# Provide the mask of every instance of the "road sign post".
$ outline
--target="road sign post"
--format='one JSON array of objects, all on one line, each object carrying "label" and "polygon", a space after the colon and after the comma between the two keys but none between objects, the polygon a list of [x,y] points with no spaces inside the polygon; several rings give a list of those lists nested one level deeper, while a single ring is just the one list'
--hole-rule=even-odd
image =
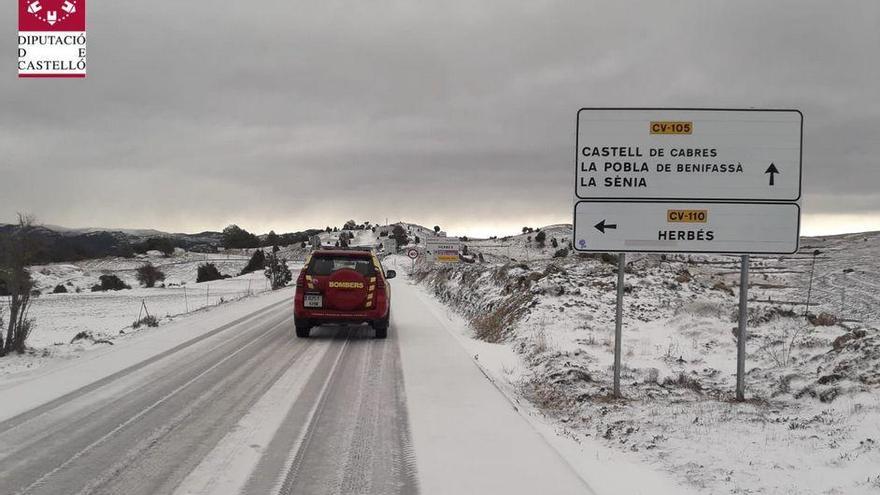
[{"label": "road sign post", "polygon": [[809,311],[811,303],[811,298],[813,281],[815,269],[816,259],[821,252],[817,249],[812,252],[812,257],[808,289],[807,299],[804,312],[804,318],[808,320],[810,315]]},{"label": "road sign post", "polygon": [[790,254],[797,251],[799,243],[803,117],[798,110],[665,109],[649,108],[585,108],[578,111],[576,129],[574,226],[572,247],[577,251],[619,253],[614,368],[614,396],[619,397],[624,260],[626,252],[669,253],[707,253],[741,255],[740,318],[737,347],[737,400],[744,400],[745,348],[747,328],[748,265],[750,254]]},{"label": "road sign post", "polygon": [[744,377],[745,371],[747,328],[747,304],[749,277],[749,255],[743,255],[741,258],[741,266],[739,300],[739,316],[737,340],[737,368],[736,391],[736,401],[744,401],[745,385]]},{"label": "road sign post", "polygon": [[621,364],[622,342],[622,314],[624,290],[625,253],[619,253],[618,258],[617,290],[616,309],[615,335],[614,348],[613,383],[613,393],[614,397],[621,398],[620,384]]},{"label": "road sign post", "polygon": [[414,274],[414,268],[416,260],[419,258],[420,254],[419,250],[415,248],[409,248],[407,251],[407,257],[411,259],[411,266],[410,275]]}]

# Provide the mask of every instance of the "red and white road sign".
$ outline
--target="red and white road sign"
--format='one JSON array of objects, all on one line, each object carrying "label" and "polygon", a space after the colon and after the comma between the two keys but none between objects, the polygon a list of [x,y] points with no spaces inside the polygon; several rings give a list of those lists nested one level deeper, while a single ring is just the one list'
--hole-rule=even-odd
[{"label": "red and white road sign", "polygon": [[419,252],[417,249],[413,248],[409,248],[406,253],[409,258],[414,260],[418,258],[419,256]]}]

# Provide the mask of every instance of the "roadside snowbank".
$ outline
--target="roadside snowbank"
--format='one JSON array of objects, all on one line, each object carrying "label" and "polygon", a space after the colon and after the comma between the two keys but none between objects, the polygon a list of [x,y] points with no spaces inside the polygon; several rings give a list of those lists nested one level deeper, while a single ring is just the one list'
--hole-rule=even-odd
[{"label": "roadside snowbank", "polygon": [[[490,343],[470,338],[470,325],[458,313],[437,301],[429,292],[405,279],[395,283],[396,299],[405,299],[407,309],[420,311],[418,320],[436,322],[460,345],[483,375],[507,400],[509,404],[571,467],[589,487],[589,493],[608,495],[623,493],[630,495],[689,495],[694,492],[676,482],[667,474],[656,471],[631,454],[610,448],[595,440],[572,434],[522,398],[513,384],[524,376],[526,369],[521,356],[508,345]],[[425,422],[436,428],[445,409],[434,407],[440,396],[457,405],[462,401],[458,387],[435,386],[430,389],[431,400],[420,400],[426,394],[408,384],[407,393],[411,403],[411,419],[417,441],[420,422]],[[513,453],[503,448],[505,442],[485,440],[490,431],[480,430],[479,434],[461,436],[474,438],[477,444],[448,446],[446,450],[462,449],[481,458],[492,455],[506,465]],[[439,335],[431,337],[426,354],[412,357],[420,364],[408,364],[408,359],[403,360],[409,380],[424,387],[425,382],[439,381],[443,378],[413,378],[418,367],[430,369],[429,375],[439,375],[427,363],[438,362],[437,341],[449,338]],[[501,415],[497,410],[472,404],[473,398],[467,408],[455,407],[455,411],[467,411],[467,417],[458,419],[445,417],[441,421],[463,423],[471,426],[493,424],[493,415]],[[401,329],[400,338],[405,347],[404,358],[414,352],[412,342],[418,339],[409,335],[417,330],[409,320]],[[517,489],[500,490],[494,484],[490,492],[519,493],[556,492],[547,487],[527,487],[517,485]],[[437,470],[423,467],[437,463],[425,462],[424,446],[418,453],[422,469]],[[485,387],[481,378],[477,380],[456,380],[460,383],[474,382],[472,388]],[[494,390],[480,392],[481,401],[490,401]],[[445,363],[454,357],[443,354],[440,360]],[[468,463],[468,456],[462,456],[461,462]],[[504,437],[504,428],[495,433]],[[420,402],[427,407],[422,410],[417,406]],[[534,466],[523,469],[541,471]],[[433,450],[442,450],[440,446],[432,445]],[[486,449],[496,449],[493,453],[486,453]],[[400,261],[401,267],[408,261]],[[462,472],[456,476],[467,476]],[[496,431],[500,425],[493,425]]]},{"label": "roadside snowbank", "polygon": [[[471,336],[502,343],[521,358],[515,363],[507,352],[479,352],[478,360],[492,375],[545,413],[554,426],[573,439],[595,439],[657,466],[704,493],[875,493],[880,484],[880,334],[868,324],[855,321],[815,327],[801,318],[805,271],[809,257],[754,259],[751,292],[747,403],[732,402],[735,378],[736,266],[735,258],[635,256],[628,268],[624,314],[623,400],[610,399],[616,266],[610,257],[532,257],[531,261],[435,267],[418,264],[414,276],[436,297],[471,322]],[[819,309],[832,309],[834,301],[819,296]],[[846,266],[853,260],[837,259],[834,266]],[[849,251],[837,248],[833,256],[844,257]],[[478,252],[480,242],[471,242],[471,248]],[[500,258],[505,249],[492,247]],[[823,260],[825,270],[833,263]]]}]

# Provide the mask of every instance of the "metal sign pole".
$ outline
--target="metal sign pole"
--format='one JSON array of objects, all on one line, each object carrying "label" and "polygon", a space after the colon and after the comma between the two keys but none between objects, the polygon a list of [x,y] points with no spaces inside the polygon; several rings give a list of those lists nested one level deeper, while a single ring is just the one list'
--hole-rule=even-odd
[{"label": "metal sign pole", "polygon": [[619,253],[618,258],[619,262],[618,267],[616,312],[615,333],[613,376],[613,395],[616,397],[621,397],[620,386],[621,353],[622,345],[622,312],[624,289],[624,281],[625,253]]},{"label": "metal sign pole", "polygon": [[740,295],[739,308],[739,325],[737,339],[737,364],[736,397],[736,401],[744,401],[744,396],[745,384],[744,380],[745,370],[747,330],[747,299],[749,279],[749,255],[742,255],[741,260]]},{"label": "metal sign pole", "polygon": [[843,269],[843,276],[844,280],[842,286],[841,304],[840,317],[843,318],[846,316],[844,314],[846,310],[846,288],[848,284],[847,274],[855,270],[851,268]]}]

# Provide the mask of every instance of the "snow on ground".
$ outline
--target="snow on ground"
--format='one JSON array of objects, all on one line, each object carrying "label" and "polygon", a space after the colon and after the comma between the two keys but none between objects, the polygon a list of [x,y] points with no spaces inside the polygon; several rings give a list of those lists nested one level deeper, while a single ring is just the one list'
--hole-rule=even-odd
[{"label": "snow on ground", "polygon": [[[33,266],[31,272],[41,296],[32,299],[29,315],[35,321],[35,328],[28,341],[29,351],[23,355],[14,354],[0,359],[0,376],[46,365],[54,360],[74,359],[88,349],[105,346],[120,335],[148,330],[142,326],[136,330],[131,327],[133,323],[148,312],[159,319],[162,326],[182,315],[268,291],[270,287],[262,271],[220,280],[195,283],[198,264],[213,262],[224,275],[237,275],[246,264],[252,252],[237,251],[217,254],[191,253],[179,250],[167,259],[157,252],[134,258],[107,258]],[[141,288],[135,277],[136,268],[149,261],[165,273],[167,279],[154,288]],[[90,288],[105,274],[114,274],[133,288],[117,291],[91,292]],[[289,260],[288,265],[294,274],[301,266],[302,250],[298,247],[282,248],[281,256]],[[8,298],[0,298],[0,311],[7,315]],[[68,293],[52,293],[57,284],[67,287]],[[80,332],[88,332],[89,338],[73,340]]]},{"label": "snow on ground", "polygon": [[303,392],[311,373],[329,349],[330,345],[314,347],[298,359],[298,366],[291,366],[277,381],[253,406],[184,480],[174,493],[187,495],[220,493],[229,494],[243,493],[246,483],[253,473],[269,445],[278,432],[290,411]]},{"label": "snow on ground", "polygon": [[[592,472],[597,490],[631,468],[606,471],[596,478],[603,465],[632,466],[644,461],[702,493],[765,493],[769,494],[876,493],[880,487],[880,303],[880,270],[877,266],[880,236],[876,233],[804,239],[799,255],[752,258],[749,319],[748,402],[733,403],[738,258],[718,256],[628,256],[624,313],[623,401],[610,399],[616,265],[608,256],[553,256],[568,245],[570,226],[558,225],[545,228],[545,246],[535,244],[536,231],[506,238],[464,241],[487,262],[434,268],[417,263],[414,278],[446,305],[450,328],[484,371],[581,472]],[[179,315],[267,289],[261,273],[195,285],[195,269],[206,255],[179,252],[170,258],[105,259],[34,267],[33,273],[42,295],[36,299],[31,314],[36,321],[31,354],[0,359],[0,386],[111,352],[104,338],[131,352],[148,352],[135,344],[145,332],[130,329],[143,304],[164,321],[148,333],[166,336],[170,346],[193,329]],[[135,288],[134,270],[148,259],[168,275],[163,288],[94,293],[88,290],[102,274],[115,273]],[[245,253],[207,255],[225,274],[238,274],[249,256]],[[402,273],[411,270],[412,261],[392,255],[384,263]],[[355,231],[354,245],[374,245],[377,236],[370,231]],[[828,313],[821,325],[808,324],[803,316],[808,298],[812,314]],[[298,246],[281,251],[285,258],[302,261],[305,251]],[[79,331],[90,331],[95,339],[68,344]],[[48,294],[59,283],[72,291],[67,294]],[[231,307],[252,307],[244,301],[216,309],[223,314]],[[214,317],[192,319],[198,331]],[[322,236],[326,242],[339,237],[333,233]],[[132,361],[113,359],[120,366]]]},{"label": "snow on ground", "polygon": [[[482,342],[473,349],[490,374],[543,411],[555,427],[577,441],[597,440],[664,469],[703,493],[877,493],[880,482],[880,335],[876,328],[878,301],[877,234],[804,240],[801,254],[785,257],[752,258],[749,317],[748,402],[734,403],[738,258],[717,256],[629,256],[624,309],[623,401],[610,399],[616,272],[614,259],[598,256],[553,258],[552,237],[561,246],[570,233],[569,226],[548,227],[544,249],[522,236],[467,242],[471,251],[482,252],[489,263],[448,267],[417,266],[415,276],[439,299],[471,322],[470,336],[503,343],[504,352]],[[814,314],[831,313],[826,326],[807,323],[803,315],[809,291]],[[812,291],[808,289],[813,250],[819,248]],[[507,242],[511,250],[516,261],[506,258]]]},{"label": "snow on ground", "polygon": [[[809,253],[818,250],[815,267],[815,278],[813,286],[813,300],[819,302],[823,310],[830,311],[845,319],[853,319],[866,322],[874,326],[880,326],[880,304],[877,303],[880,292],[880,270],[878,270],[878,255],[880,255],[880,233],[862,233],[838,236],[806,238],[802,243],[802,252]],[[806,272],[812,262],[811,257],[803,257],[800,264],[802,270]]]},{"label": "snow on ground", "polygon": [[[419,332],[413,321],[436,323],[458,342],[480,371],[509,402],[510,406],[563,458],[586,484],[578,493],[645,495],[690,495],[691,491],[672,480],[670,476],[652,469],[633,456],[609,448],[594,440],[574,437],[561,430],[521,397],[511,384],[524,377],[522,359],[510,346],[468,338],[470,331],[468,323],[461,315],[440,303],[428,293],[405,279],[395,282],[396,322],[399,326],[407,381],[407,392],[415,438],[418,442],[420,423],[436,428],[441,423],[462,424],[457,428],[482,428],[479,432],[431,439],[432,451],[463,449],[470,453],[456,461],[467,465],[469,456],[497,458],[506,466],[512,455],[506,442],[491,435],[505,436],[514,425],[493,423],[493,415],[501,415],[497,408],[488,407],[484,402],[491,402],[496,392],[487,387],[482,379],[452,379],[437,371],[450,369],[463,356],[442,347],[441,343],[448,335],[414,336]],[[423,444],[419,454],[423,484],[429,482],[433,474],[446,474],[435,466],[449,462],[432,461]],[[386,259],[386,267],[401,270],[410,264],[408,259],[394,256]],[[524,493],[558,493],[547,487],[517,486]],[[462,392],[463,383],[474,389],[483,389],[479,399]],[[512,487],[502,489],[496,483],[487,492],[521,493]],[[465,466],[454,476],[458,479],[469,477]],[[407,325],[400,325],[402,311],[411,316]],[[462,445],[462,438],[472,439],[476,443]],[[446,385],[443,380],[455,381],[455,386]],[[533,464],[528,470],[541,471]],[[439,329],[432,326],[432,335]],[[443,442],[455,442],[444,447]]]},{"label": "snow on ground", "polygon": [[[13,374],[0,372],[0,394],[15,397],[15,401],[0,401],[0,422],[99,380],[131,366],[167,352],[193,339],[203,337],[220,341],[227,337],[223,334],[209,335],[229,324],[252,322],[263,317],[267,308],[290,301],[293,297],[294,289],[289,287],[276,291],[271,291],[233,302],[200,310],[148,331],[129,333],[115,337],[113,346],[96,346],[90,349],[82,349],[69,359],[49,359],[40,367],[34,366]],[[0,365],[16,357],[7,356],[0,360]]]}]

